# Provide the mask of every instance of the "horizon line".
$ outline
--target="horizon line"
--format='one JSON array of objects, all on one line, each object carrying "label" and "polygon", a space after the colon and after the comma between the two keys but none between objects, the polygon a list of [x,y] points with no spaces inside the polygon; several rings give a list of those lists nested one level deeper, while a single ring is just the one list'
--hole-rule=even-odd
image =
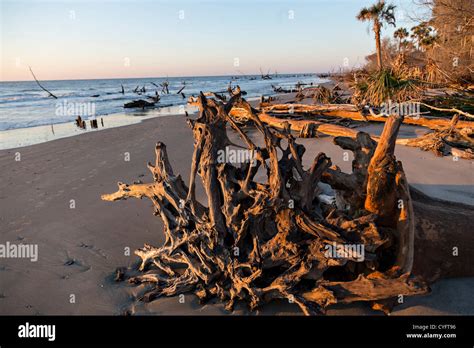
[{"label": "horizon line", "polygon": [[[101,78],[90,78],[68,79],[38,79],[39,81],[44,82],[72,81],[81,81],[104,80],[117,80],[140,79],[157,79],[184,78],[207,77],[216,77],[253,76],[261,76],[261,73],[251,74],[244,74],[240,73],[238,74],[209,75],[204,75],[168,76],[156,76],[134,77],[123,77]],[[270,76],[279,75],[305,75],[332,74],[328,71],[326,72],[304,72],[276,73],[269,73]],[[23,82],[36,81],[32,78],[33,79],[17,80],[0,80],[0,83]]]}]

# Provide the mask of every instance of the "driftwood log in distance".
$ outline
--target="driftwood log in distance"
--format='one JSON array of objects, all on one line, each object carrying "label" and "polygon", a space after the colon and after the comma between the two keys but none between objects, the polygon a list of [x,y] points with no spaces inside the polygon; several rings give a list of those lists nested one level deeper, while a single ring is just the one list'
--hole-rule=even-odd
[{"label": "driftwood log in distance", "polygon": [[85,120],[82,119],[81,116],[78,116],[75,121],[75,123],[77,127],[82,129],[86,129],[86,124]]},{"label": "driftwood log in distance", "polygon": [[36,77],[31,67],[29,67],[29,69],[34,79],[38,85],[41,89],[48,93],[49,96],[55,98],[53,99],[58,99],[58,97],[56,96],[44,87],[41,84]]},{"label": "driftwood log in distance", "polygon": [[145,100],[141,99],[140,100],[136,100],[124,104],[124,108],[141,108],[143,109],[147,107],[152,107],[156,104],[153,102],[149,102]]},{"label": "driftwood log in distance", "polygon": [[[189,120],[195,143],[188,186],[172,169],[164,143],[156,145],[156,163],[148,165],[154,179],[152,183],[127,185],[120,182],[118,192],[102,195],[102,200],[113,201],[133,197],[150,199],[163,222],[165,242],[160,248],[147,245],[135,252],[142,260],[138,273],[126,275],[130,283],[149,283],[151,287],[140,298],[147,302],[161,296],[173,296],[184,293],[195,293],[203,302],[215,298],[225,303],[226,309],[232,310],[237,302],[245,303],[253,310],[274,299],[285,299],[299,306],[304,314],[323,313],[330,304],[358,301],[379,301],[403,295],[425,294],[428,290],[424,283],[410,275],[413,258],[414,218],[408,186],[401,165],[393,155],[394,143],[402,118],[391,117],[378,144],[365,133],[359,132],[356,137],[337,137],[337,144],[355,152],[352,174],[344,173],[331,165],[331,160],[322,153],[316,156],[310,168],[304,169],[301,160],[306,149],[295,141],[288,126],[280,131],[264,124],[240,94],[235,94],[227,103],[207,98],[202,93],[198,98],[200,112],[197,120]],[[227,125],[236,131],[253,155],[252,160],[239,166],[219,160],[218,154],[231,144],[227,136]],[[258,147],[228,113],[235,105],[246,109],[265,145]],[[328,183],[336,190],[339,204],[324,200],[319,194],[319,181]],[[202,204],[195,198],[196,175],[200,176],[208,201]],[[264,173],[264,180],[257,180],[257,173]]]}]

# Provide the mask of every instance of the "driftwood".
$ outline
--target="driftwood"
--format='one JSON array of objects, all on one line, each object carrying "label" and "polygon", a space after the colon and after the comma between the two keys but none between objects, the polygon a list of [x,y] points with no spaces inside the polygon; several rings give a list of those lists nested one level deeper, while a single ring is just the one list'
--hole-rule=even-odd
[{"label": "driftwood", "polygon": [[267,74],[264,74],[261,68],[260,67],[261,79],[264,80],[270,80],[273,78],[270,75],[270,71],[268,70]]},{"label": "driftwood", "polygon": [[50,96],[56,99],[58,99],[58,97],[56,96],[40,84],[40,83],[33,72],[31,67],[29,67],[29,69],[34,79],[40,88],[48,93],[49,95]]},{"label": "driftwood", "polygon": [[[213,98],[222,102],[226,102],[227,98],[225,94],[221,92],[204,92],[203,95],[209,97],[213,97]],[[198,106],[198,103],[199,97],[194,96],[190,96],[188,99],[187,103],[191,106]],[[233,91],[231,87],[230,86],[227,92],[232,96],[233,95]]]},{"label": "driftwood", "polygon": [[161,98],[158,93],[158,91],[155,91],[155,95],[153,96],[148,96],[148,98],[152,100],[154,103],[158,103],[159,102]]},{"label": "driftwood", "polygon": [[163,81],[160,85],[162,89],[162,94],[167,94],[171,93],[169,91],[169,81],[167,80],[165,81]]},{"label": "driftwood", "polygon": [[453,113],[458,114],[464,116],[468,118],[474,119],[474,115],[464,111],[460,110],[456,108],[441,108],[437,107],[424,103],[420,102],[420,104],[428,108],[433,110],[438,111]]},{"label": "driftwood", "polygon": [[[359,110],[356,105],[348,104],[329,104],[317,105],[295,104],[275,104],[261,109],[267,113],[276,115],[279,114],[297,114],[310,115],[316,117],[319,115],[339,117],[340,118],[346,118],[358,121],[386,122],[387,116],[377,114],[370,109],[365,113]],[[416,117],[404,117],[404,123],[407,124],[421,126],[433,129],[438,129],[450,126],[450,120],[437,117],[426,117],[418,116]],[[474,127],[474,122],[468,121],[459,121],[455,127],[458,128]]]},{"label": "driftwood", "polygon": [[140,99],[141,100],[137,100],[130,102],[124,104],[124,108],[140,108],[144,109],[146,107],[152,107],[156,104],[154,102],[150,102]]},{"label": "driftwood", "polygon": [[403,139],[396,142],[405,145],[418,147],[425,151],[432,151],[438,156],[443,156],[449,154],[457,157],[471,160],[474,159],[474,128],[470,127],[459,129],[456,126],[459,121],[459,115],[454,115],[449,126],[442,129],[436,130],[414,139]]},{"label": "driftwood", "polygon": [[292,89],[286,89],[281,86],[276,86],[272,84],[271,86],[274,92],[277,93],[291,93],[295,91]]},{"label": "driftwood", "polygon": [[[289,124],[280,131],[267,126],[239,94],[235,94],[227,103],[207,98],[202,94],[197,98],[200,111],[197,120],[189,120],[195,142],[188,185],[172,170],[164,143],[156,144],[156,162],[147,164],[155,180],[151,183],[127,185],[120,182],[118,192],[103,195],[102,200],[113,201],[133,197],[150,199],[164,226],[165,244],[160,247],[145,246],[135,252],[142,260],[138,273],[118,274],[117,279],[127,278],[132,283],[148,283],[151,287],[140,298],[147,302],[159,297],[194,292],[202,302],[215,298],[225,303],[229,311],[239,302],[246,303],[251,311],[274,299],[285,299],[297,305],[306,314],[324,313],[325,308],[331,304],[359,301],[381,301],[402,295],[417,295],[429,291],[423,282],[410,275],[414,257],[415,222],[410,193],[401,163],[396,161],[394,154],[395,140],[403,118],[392,116],[388,119],[378,145],[368,134],[359,131],[355,137],[335,137],[336,144],[354,152],[353,173],[347,175],[331,165],[331,160],[322,153],[316,156],[310,168],[304,169],[301,161],[305,150],[291,135]],[[219,154],[232,144],[227,136],[227,125],[237,132],[251,155],[251,160],[238,166],[220,159]],[[264,147],[257,146],[238,125],[229,113],[234,106],[245,109],[263,140]],[[196,175],[200,176],[207,198],[206,204],[200,203],[195,196]],[[328,183],[336,192],[333,200],[320,194],[320,182]]]},{"label": "driftwood", "polygon": [[297,101],[301,101],[308,98],[312,99],[312,101],[317,103],[332,104],[341,104],[343,100],[342,96],[342,92],[338,92],[342,89],[337,85],[331,88],[326,87],[321,85],[321,86],[308,87],[303,89],[296,94],[295,99]]},{"label": "driftwood", "polygon": [[[415,213],[415,243],[417,247],[419,257],[415,258],[414,273],[431,282],[440,278],[466,276],[474,276],[474,272],[470,266],[474,263],[474,256],[468,250],[474,248],[474,235],[467,233],[474,224],[473,206],[440,200],[427,196],[415,188],[410,187],[410,193],[414,196],[413,205]],[[449,153],[460,158],[472,159],[472,144],[473,130],[469,127],[461,129],[456,129],[460,118],[455,115],[447,126],[419,138],[411,139],[396,139],[396,144],[419,147],[423,150],[440,151],[445,154]],[[261,112],[258,118],[267,124],[280,129],[284,129],[288,123],[292,130],[299,131],[301,137],[316,137],[318,132],[336,137],[343,136],[355,139],[359,131],[337,125],[327,125],[321,122],[307,120],[281,119]],[[322,182],[330,177],[328,173],[339,176],[339,187],[348,193],[352,191],[358,192],[360,183],[356,185],[349,176],[335,172],[329,168],[322,178]],[[249,113],[248,108],[233,107],[230,114],[237,118],[248,119]],[[453,248],[462,246],[466,251],[453,258]],[[380,141],[379,137],[371,135],[371,140]],[[334,142],[339,145],[339,140],[335,137]],[[328,182],[334,184],[334,180]],[[257,113],[257,109],[252,111]]]},{"label": "driftwood", "polygon": [[[308,138],[315,137],[317,132],[333,136],[345,136],[355,138],[358,132],[357,130],[342,126],[319,121],[291,119],[281,118],[265,113],[266,112],[260,113],[256,110],[252,109],[252,113],[258,114],[260,121],[272,127],[279,129],[286,129],[289,124],[292,131],[300,132],[300,137]],[[251,120],[251,114],[248,109],[236,106],[236,107],[231,108],[230,115],[235,118],[238,123],[245,123]],[[373,138],[378,139],[378,137],[374,137]]]},{"label": "driftwood", "polygon": [[[415,147],[418,147],[424,151],[432,151],[438,156],[450,155],[465,159],[474,159],[474,128],[468,127],[459,129],[459,122],[474,126],[474,122],[464,121],[466,122],[459,121],[459,117],[456,114],[451,121],[445,120],[431,132],[418,138],[399,138],[395,140],[396,144]],[[358,135],[358,131],[341,125],[306,119],[280,118],[283,114],[277,114],[279,117],[264,112],[259,114],[260,120],[266,124],[279,129],[284,129],[288,123],[292,130],[299,132],[299,136],[305,138],[318,137],[318,132],[324,134],[332,136],[344,136],[354,138]],[[247,122],[249,119],[249,111],[244,108],[238,107],[234,107],[229,113],[241,122]],[[378,141],[380,137],[373,135],[369,135],[372,139]],[[441,124],[447,124],[443,128]],[[257,109],[252,111],[258,113]]]},{"label": "driftwood", "polygon": [[77,127],[82,129],[86,129],[86,124],[85,120],[82,119],[81,116],[78,116],[75,121],[75,123]]}]

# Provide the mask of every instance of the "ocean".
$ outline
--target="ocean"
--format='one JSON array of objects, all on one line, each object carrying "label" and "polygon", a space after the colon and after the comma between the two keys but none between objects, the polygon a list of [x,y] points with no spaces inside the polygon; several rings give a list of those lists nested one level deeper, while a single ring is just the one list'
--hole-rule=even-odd
[{"label": "ocean", "polygon": [[[55,100],[39,87],[35,81],[11,82],[0,82],[0,149],[24,146],[51,140],[62,137],[78,134],[79,131],[72,127],[75,119],[79,114],[84,119],[103,118],[106,127],[112,127],[135,123],[144,118],[174,114],[190,109],[185,106],[189,97],[198,95],[200,91],[226,92],[230,82],[234,88],[237,84],[248,94],[243,97],[251,99],[275,94],[272,87],[294,88],[296,83],[317,84],[327,81],[314,74],[280,74],[267,80],[257,76],[220,76],[198,77],[146,78],[45,81],[39,81],[44,87],[59,98]],[[125,109],[124,104],[133,100],[143,99],[150,101],[146,96],[154,96],[157,91],[162,99],[152,108],[142,109]],[[169,94],[162,94],[160,85],[165,81],[169,81]],[[144,87],[145,91],[140,95],[134,92],[138,86],[139,91]],[[185,98],[177,92],[183,87]],[[123,84],[124,94],[120,91]]]}]

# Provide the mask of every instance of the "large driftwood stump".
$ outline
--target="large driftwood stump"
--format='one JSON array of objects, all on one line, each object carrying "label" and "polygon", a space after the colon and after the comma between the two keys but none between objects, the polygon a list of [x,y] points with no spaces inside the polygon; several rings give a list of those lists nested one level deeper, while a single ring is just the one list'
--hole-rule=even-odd
[{"label": "large driftwood stump", "polygon": [[[150,199],[164,224],[165,243],[160,248],[147,245],[135,252],[142,260],[138,275],[128,278],[131,283],[150,283],[154,286],[140,298],[148,302],[158,297],[193,292],[203,301],[216,298],[225,303],[228,310],[232,310],[237,302],[245,302],[251,311],[274,299],[285,299],[299,306],[305,314],[323,313],[330,304],[358,301],[376,302],[402,295],[426,294],[428,287],[411,275],[415,231],[413,210],[409,191],[401,163],[394,158],[395,140],[402,118],[393,116],[388,119],[378,143],[361,131],[354,137],[335,137],[336,144],[355,153],[352,174],[341,172],[322,152],[316,156],[310,168],[303,168],[302,159],[305,148],[295,142],[289,124],[279,131],[265,124],[238,92],[227,102],[206,98],[202,93],[198,98],[199,118],[189,121],[195,140],[189,184],[185,184],[180,176],[174,173],[169,162],[165,144],[156,144],[156,163],[148,165],[154,177],[153,183],[127,185],[120,182],[118,192],[103,195],[102,200],[113,201],[133,197]],[[252,161],[239,166],[219,160],[218,154],[231,144],[227,136],[228,125],[238,133],[252,155]],[[244,108],[263,140],[264,146],[258,147],[229,114],[233,107]],[[320,196],[321,181],[331,185],[336,193],[336,203]],[[195,191],[197,174],[201,179],[208,201],[204,204],[197,201]],[[263,172],[265,180],[257,180]]]},{"label": "large driftwood stump", "polygon": [[[474,224],[473,206],[464,204],[437,199],[427,196],[415,188],[410,186],[410,195],[412,196],[415,222],[415,244],[417,251],[413,261],[413,274],[422,276],[425,281],[433,282],[441,278],[458,277],[474,277],[474,255],[470,252],[474,247],[474,234],[469,232]],[[320,133],[334,136],[334,142],[345,149],[346,138],[359,138],[358,142],[370,144],[370,139],[379,142],[380,137],[363,133],[356,130],[335,124],[328,124],[320,121],[295,119],[290,115],[285,115],[286,119],[253,109],[234,106],[229,114],[240,120],[248,121],[250,112],[256,113],[261,121],[269,126],[280,129],[284,129],[290,125],[291,129],[299,132],[300,137],[318,137]],[[434,131],[419,138],[407,139],[396,138],[396,144],[419,147],[423,150],[431,150],[439,155],[450,152],[459,158],[472,159],[473,139],[473,121],[464,121],[460,130],[459,116],[455,115],[451,120],[443,120]],[[352,195],[360,202],[358,198],[365,194],[366,186],[363,179],[354,183],[353,178],[365,178],[364,175],[351,176],[334,172],[330,167],[323,175],[322,181],[330,183],[333,187],[342,189],[339,194],[349,200]],[[360,155],[371,154],[370,145],[355,153]],[[331,179],[331,175],[339,178],[338,183]],[[357,174],[357,165],[352,171]],[[338,111],[339,106],[334,106],[334,110]],[[306,106],[311,108],[320,106]],[[360,163],[360,159],[354,163]]]}]

